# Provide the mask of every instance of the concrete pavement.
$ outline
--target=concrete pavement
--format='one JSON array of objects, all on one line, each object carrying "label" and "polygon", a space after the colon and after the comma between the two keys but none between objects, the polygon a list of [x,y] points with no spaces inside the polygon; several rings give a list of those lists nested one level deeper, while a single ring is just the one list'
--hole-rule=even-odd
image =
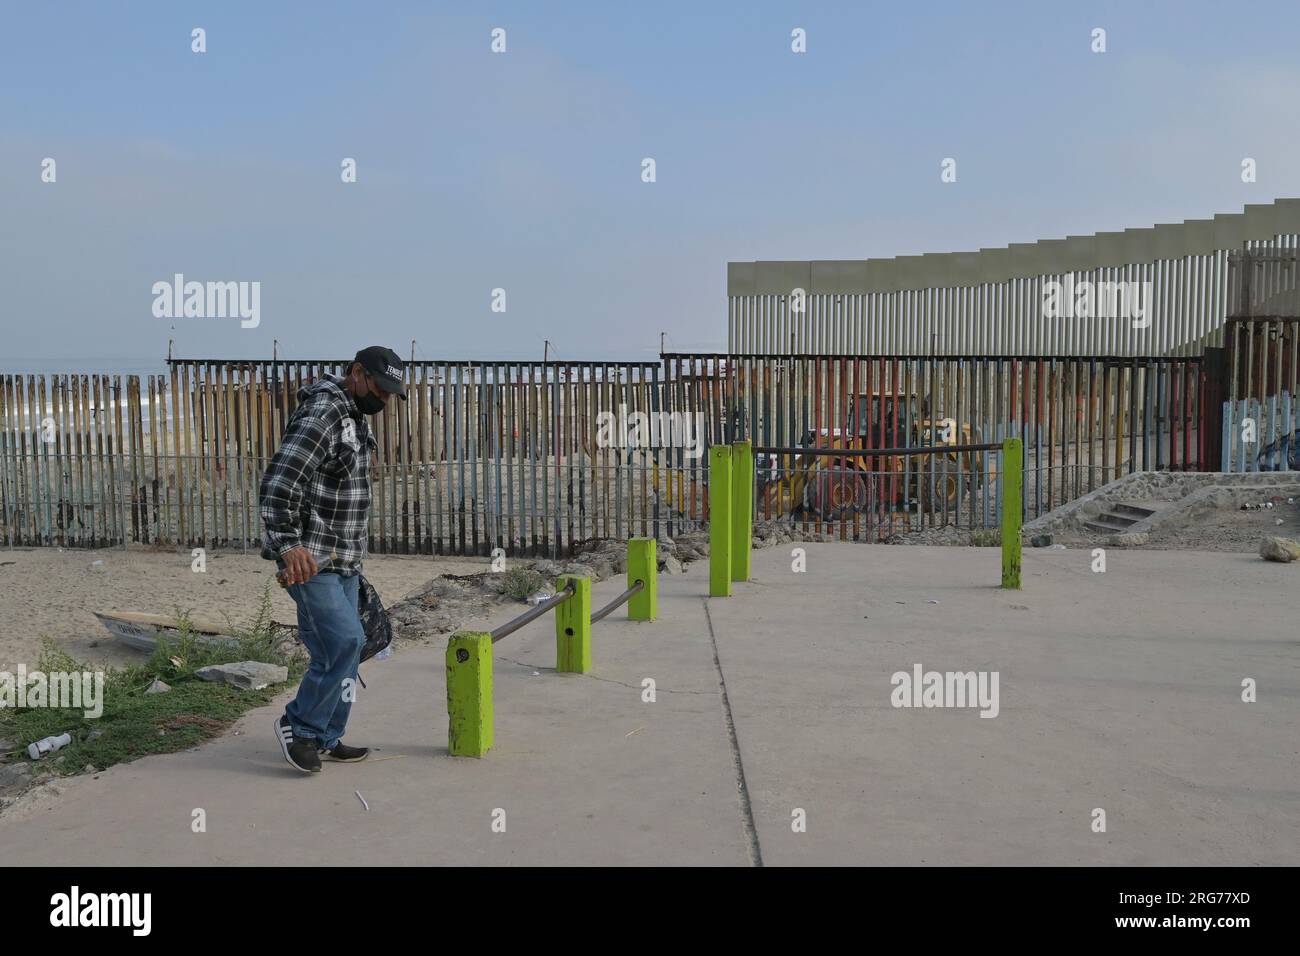
[{"label": "concrete pavement", "polygon": [[[707,567],[661,578],[658,622],[631,624],[618,613],[596,625],[591,675],[556,675],[550,617],[496,645],[496,748],[483,760],[448,756],[442,647],[408,648],[388,661],[367,664],[347,740],[382,748],[368,761],[301,776],[283,763],[270,726],[286,700],[246,715],[231,732],[195,751],[148,758],[62,783],[63,794],[32,799],[0,816],[0,846],[9,865],[487,864],[700,865],[798,864],[1300,864],[1300,651],[1288,607],[1297,569],[1238,554],[1109,551],[1107,572],[1093,573],[1088,551],[1026,551],[1023,592],[1001,591],[998,550],[808,544],[806,573],[792,573],[789,547],[754,552],[754,578],[725,599],[706,599]],[[895,708],[891,674],[923,670],[999,672],[998,717],[982,719],[976,709]],[[615,579],[592,589],[598,607],[623,588]],[[1258,702],[1241,702],[1241,679],[1258,680]],[[193,809],[206,810],[206,833],[192,832]],[[656,681],[656,702],[642,701],[644,678]],[[1106,810],[1106,833],[1092,830],[1095,808]],[[797,810],[805,812],[806,833],[791,827]]]},{"label": "concrete pavement", "polygon": [[[790,574],[788,555],[762,553],[751,588],[771,598],[712,601],[710,607],[765,864],[1242,865],[1300,863],[1300,645],[1288,607],[1296,585],[1293,570],[1249,555],[1109,550],[1105,573],[1093,573],[1091,552],[1026,550],[1022,592],[1001,591],[998,549],[810,546],[807,574]],[[999,716],[982,719],[974,709],[894,708],[890,676],[919,664],[927,671],[999,671]],[[797,806],[807,811],[807,833],[793,833],[790,813]],[[1243,703],[1241,680],[1257,680],[1258,702]],[[1105,810],[1106,832],[1093,832],[1093,810]]]}]

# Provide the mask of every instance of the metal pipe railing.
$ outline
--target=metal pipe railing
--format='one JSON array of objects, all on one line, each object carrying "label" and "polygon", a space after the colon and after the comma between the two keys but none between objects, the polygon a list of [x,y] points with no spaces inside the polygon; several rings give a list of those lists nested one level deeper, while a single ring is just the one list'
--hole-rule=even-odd
[{"label": "metal pipe railing", "polygon": [[917,455],[956,452],[991,451],[1002,449],[1002,443],[982,443],[978,444],[951,445],[943,444],[928,446],[893,448],[882,448],[853,446],[833,448],[823,447],[754,447],[751,451],[755,454],[779,454],[819,455],[843,457],[868,457],[894,455]]},{"label": "metal pipe railing", "polygon": [[631,597],[644,590],[645,582],[638,579],[633,585],[600,610],[593,612],[590,619],[593,624],[607,616],[628,601]]},{"label": "metal pipe railing", "polygon": [[550,610],[562,604],[574,595],[575,588],[571,585],[550,598],[540,603],[535,607],[490,632],[491,640],[493,644],[516,631],[544,614]]}]

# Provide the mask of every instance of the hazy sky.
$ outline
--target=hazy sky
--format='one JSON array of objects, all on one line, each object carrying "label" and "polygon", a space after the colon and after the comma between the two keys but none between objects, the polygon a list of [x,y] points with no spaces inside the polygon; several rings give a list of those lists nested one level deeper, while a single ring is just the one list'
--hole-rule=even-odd
[{"label": "hazy sky", "polygon": [[[376,341],[424,358],[539,358],[548,337],[561,358],[653,358],[663,330],[672,349],[725,349],[727,260],[857,258],[951,251],[1196,218],[1300,193],[1300,4],[1292,2],[726,3],[528,3],[0,2],[0,368],[26,371],[36,360],[112,370],[165,358],[169,336],[181,357],[269,357],[273,338],[287,357],[341,357]],[[235,318],[155,318],[151,286],[178,273],[190,280],[261,282],[260,325],[244,329]],[[939,181],[944,157],[957,159],[958,182]],[[1258,182],[1241,182],[1242,157],[1257,160]],[[491,30],[505,28],[507,53],[491,53]],[[357,160],[358,182],[340,181],[344,157]],[[1106,29],[1107,53],[1091,52],[1093,27]],[[205,28],[207,53],[191,52],[193,27]],[[807,53],[791,52],[793,28],[806,30]],[[641,182],[642,158],[655,159],[657,182]],[[41,182],[44,158],[56,160],[57,182]],[[506,312],[491,311],[493,288],[506,290]]]}]

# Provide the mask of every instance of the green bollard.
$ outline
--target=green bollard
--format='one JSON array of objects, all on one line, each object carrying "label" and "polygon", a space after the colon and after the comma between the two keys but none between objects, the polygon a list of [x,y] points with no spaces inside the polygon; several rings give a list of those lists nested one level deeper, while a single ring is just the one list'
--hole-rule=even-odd
[{"label": "green bollard", "polygon": [[1020,439],[1011,438],[1003,441],[1002,471],[1001,475],[1003,488],[1002,511],[1002,588],[1021,589],[1022,547],[1021,532],[1023,503],[1022,498],[1022,443]]},{"label": "green bollard", "polygon": [[731,549],[732,545],[732,447],[716,445],[710,449],[709,504],[710,538],[710,596],[731,596],[732,567]]},{"label": "green bollard", "polygon": [[563,575],[556,580],[557,593],[570,585],[574,586],[574,594],[566,601],[555,608],[556,640],[557,644],[556,671],[563,673],[587,673],[591,666],[591,583],[589,578],[573,575]]},{"label": "green bollard", "polygon": [[628,605],[628,620],[654,622],[657,612],[657,558],[656,541],[652,538],[633,538],[628,541],[627,570],[627,587],[631,588],[639,580],[644,582],[644,587],[640,592],[630,598]]},{"label": "green bollard", "polygon": [[732,510],[731,515],[732,534],[731,581],[747,581],[751,573],[751,563],[753,516],[753,466],[752,445],[749,440],[735,442],[732,446]]},{"label": "green bollard", "polygon": [[449,640],[446,653],[446,674],[449,752],[455,756],[481,757],[493,746],[493,654],[490,634],[479,632],[457,632]]}]

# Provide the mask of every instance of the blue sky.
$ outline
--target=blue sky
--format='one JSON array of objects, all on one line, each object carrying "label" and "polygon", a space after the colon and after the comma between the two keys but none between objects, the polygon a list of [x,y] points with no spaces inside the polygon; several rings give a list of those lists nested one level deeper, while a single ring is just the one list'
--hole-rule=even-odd
[{"label": "blue sky", "polygon": [[[427,358],[539,358],[547,338],[562,358],[652,358],[662,330],[676,349],[725,349],[727,260],[856,258],[950,251],[1203,217],[1300,193],[1300,69],[1295,60],[1300,8],[1296,3],[528,3],[2,3],[0,7],[0,300],[6,333],[0,368],[26,371],[35,361],[116,370],[126,362],[161,361],[172,337],[179,356],[269,357],[273,338],[288,357],[338,357],[376,341]],[[194,280],[261,281],[261,325],[247,329],[232,319],[157,319],[150,286],[179,272]],[[358,160],[358,183],[339,181],[344,156]],[[957,159],[958,182],[940,182],[942,158]],[[507,53],[490,53],[492,28],[507,30]],[[207,53],[191,53],[191,28],[207,30]],[[791,53],[790,31],[806,29],[808,53]],[[1107,30],[1107,53],[1090,52],[1092,28]],[[1241,183],[1240,161],[1257,160],[1258,182]],[[656,159],[657,183],[641,182],[641,158]],[[43,158],[57,160],[57,183],[40,182]],[[491,312],[491,289],[505,288],[507,312]]]}]

